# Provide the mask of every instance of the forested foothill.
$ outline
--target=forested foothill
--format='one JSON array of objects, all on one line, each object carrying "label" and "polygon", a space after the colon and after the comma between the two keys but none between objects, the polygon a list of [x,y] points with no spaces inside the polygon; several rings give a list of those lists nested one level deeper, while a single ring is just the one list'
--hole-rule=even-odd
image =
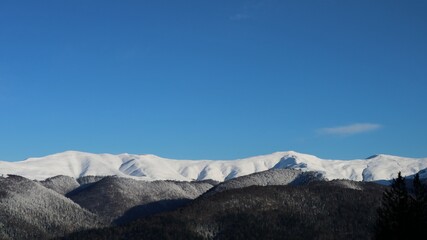
[{"label": "forested foothill", "polygon": [[167,181],[148,182],[116,177],[87,177],[80,179],[60,176],[40,181],[34,181],[18,176],[0,177],[0,239],[404,239],[422,233],[427,228],[427,190],[418,175],[405,179],[400,175],[388,186],[370,182],[359,182],[347,180],[335,180],[329,181],[314,173],[304,173],[300,171],[283,169],[258,173],[219,183],[214,181],[187,182]]}]

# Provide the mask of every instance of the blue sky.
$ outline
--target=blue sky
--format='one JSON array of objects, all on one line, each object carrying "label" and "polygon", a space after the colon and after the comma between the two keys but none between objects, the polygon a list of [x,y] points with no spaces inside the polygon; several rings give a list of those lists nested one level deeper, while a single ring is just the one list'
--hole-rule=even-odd
[{"label": "blue sky", "polygon": [[326,158],[363,158],[376,153],[383,153],[413,157],[427,157],[427,13],[427,1],[281,1],[277,0],[239,1],[202,0],[184,1],[67,1],[63,0],[41,1],[6,1],[0,1],[0,159],[12,161],[69,150],[75,150],[99,153],[151,153],[165,157],[189,159],[231,159],[287,150],[293,150]]}]

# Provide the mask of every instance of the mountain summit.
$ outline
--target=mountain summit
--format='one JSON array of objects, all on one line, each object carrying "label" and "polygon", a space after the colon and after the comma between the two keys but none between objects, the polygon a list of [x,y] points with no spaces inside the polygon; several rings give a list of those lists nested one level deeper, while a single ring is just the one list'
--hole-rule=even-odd
[{"label": "mountain summit", "polygon": [[291,151],[281,152],[235,160],[180,160],[170,159],[148,154],[144,155],[124,154],[115,155],[111,154],[96,154],[73,151],[68,151],[38,158],[31,158],[18,162],[0,162],[0,174],[11,174],[23,176],[32,179],[40,180],[59,175],[70,176],[76,178],[86,176],[109,176],[113,175],[147,181],[160,180],[169,180],[188,181],[212,179],[218,181],[222,181],[270,169],[280,169],[284,168],[297,169],[304,171],[315,171],[320,173],[328,179],[346,179],[360,181],[369,181],[388,180],[396,177],[399,170],[404,175],[412,175],[427,168],[427,158],[409,158],[386,155],[375,155],[366,159],[344,160],[329,160],[321,159],[315,156]]}]

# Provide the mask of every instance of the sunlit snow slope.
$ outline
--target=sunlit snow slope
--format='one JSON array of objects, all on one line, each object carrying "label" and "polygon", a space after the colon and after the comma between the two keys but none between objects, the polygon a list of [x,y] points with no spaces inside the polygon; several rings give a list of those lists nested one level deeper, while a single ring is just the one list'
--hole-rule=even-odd
[{"label": "sunlit snow slope", "polygon": [[396,177],[399,170],[404,175],[412,175],[427,168],[427,158],[414,159],[387,155],[376,155],[367,159],[347,160],[325,160],[314,156],[291,151],[287,152],[278,152],[271,154],[235,160],[178,160],[162,158],[154,155],[142,155],[122,154],[118,155],[106,154],[95,154],[72,151],[68,151],[39,158],[32,158],[19,162],[0,162],[0,174],[13,174],[39,180],[58,175],[64,175],[77,178],[82,176],[95,175],[101,176],[114,175],[144,180],[178,180],[185,181],[211,179],[219,181],[223,181],[228,179],[274,168],[287,168],[300,169],[304,171],[317,171],[324,174],[327,179],[347,179],[361,181],[387,180]]}]

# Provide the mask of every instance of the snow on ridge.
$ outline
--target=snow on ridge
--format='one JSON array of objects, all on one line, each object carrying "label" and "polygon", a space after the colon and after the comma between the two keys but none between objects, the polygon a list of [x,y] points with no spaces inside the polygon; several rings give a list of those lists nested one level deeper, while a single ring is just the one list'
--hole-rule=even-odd
[{"label": "snow on ridge", "polygon": [[427,158],[408,158],[381,154],[372,156],[366,159],[344,160],[325,160],[312,155],[304,154],[292,151],[282,152],[276,152],[271,154],[233,160],[180,160],[164,158],[150,154],[138,155],[124,153],[116,155],[110,154],[97,154],[74,151],[66,151],[66,152],[49,155],[44,157],[32,158],[19,162],[0,162],[0,175],[12,174],[19,175],[32,179],[41,180],[58,175],[70,176],[76,178],[84,176],[106,176],[113,175],[147,181],[160,180],[170,180],[187,181],[211,179],[218,181],[223,181],[229,179],[271,169],[279,169],[284,168],[299,169],[303,171],[316,171],[322,173],[327,179],[346,179],[360,181],[367,181],[388,180],[396,177],[399,170],[404,175],[412,175],[427,168]]}]

